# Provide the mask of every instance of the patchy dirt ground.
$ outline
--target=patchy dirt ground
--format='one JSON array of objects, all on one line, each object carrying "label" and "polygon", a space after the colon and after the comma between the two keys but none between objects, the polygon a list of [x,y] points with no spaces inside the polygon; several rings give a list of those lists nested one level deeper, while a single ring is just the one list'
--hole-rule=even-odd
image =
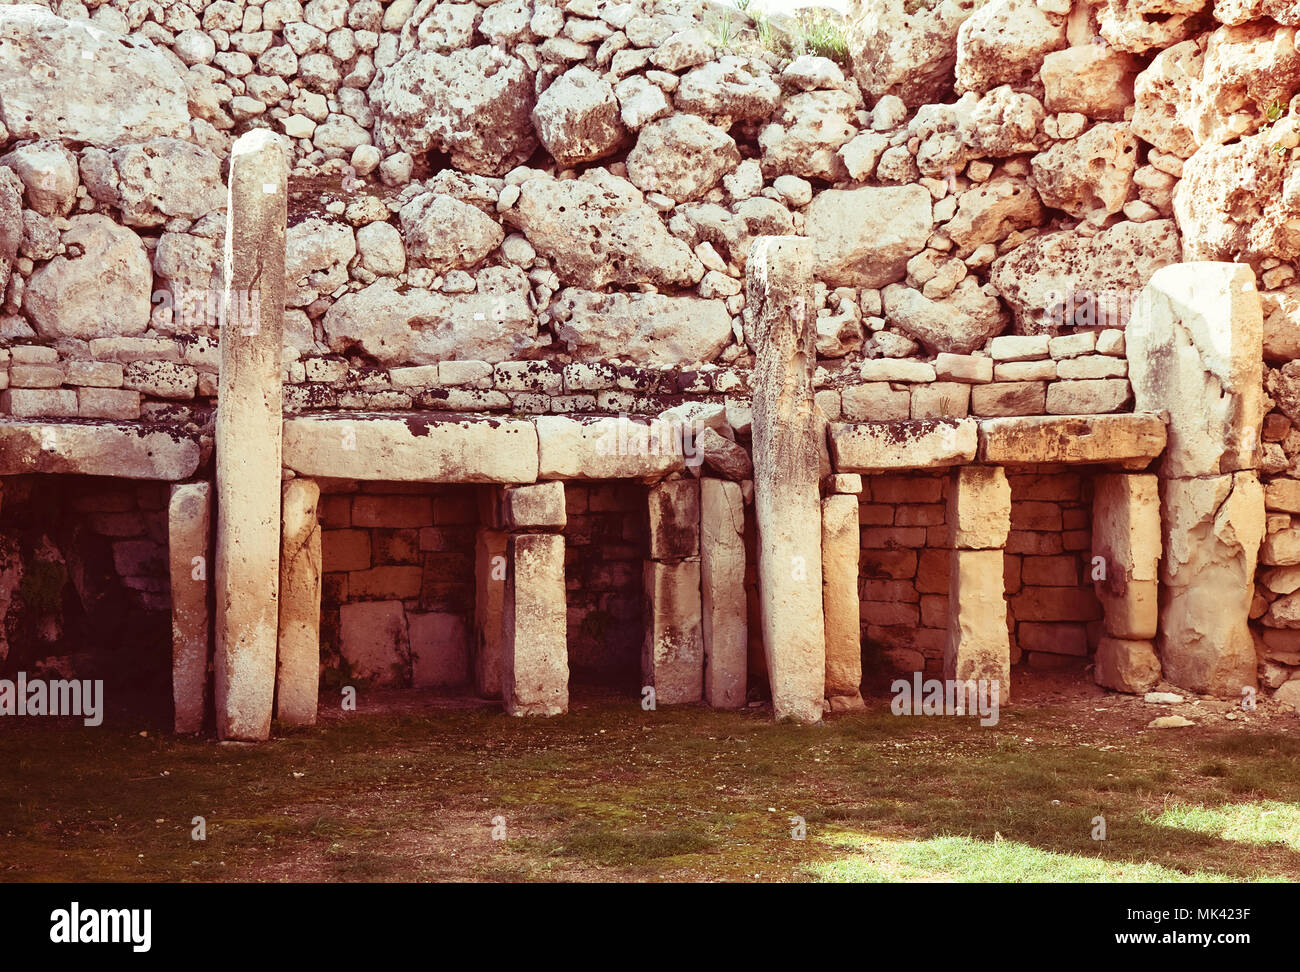
[{"label": "patchy dirt ground", "polygon": [[[893,716],[886,695],[870,698],[868,712],[835,716],[814,727],[774,724],[762,706],[731,714],[690,707],[643,712],[637,700],[577,693],[570,715],[552,720],[509,720],[496,706],[408,691],[363,693],[356,713],[323,708],[321,725],[254,746],[175,738],[124,728],[13,726],[0,739],[7,784],[0,799],[0,879],[265,881],[520,880],[1297,880],[1300,871],[1300,716],[1263,700],[1252,713],[1233,703],[1191,698],[1173,705],[1105,693],[1076,673],[1024,673],[996,726],[981,727],[974,718]],[[1181,714],[1195,723],[1182,729],[1147,729],[1153,717]]]}]

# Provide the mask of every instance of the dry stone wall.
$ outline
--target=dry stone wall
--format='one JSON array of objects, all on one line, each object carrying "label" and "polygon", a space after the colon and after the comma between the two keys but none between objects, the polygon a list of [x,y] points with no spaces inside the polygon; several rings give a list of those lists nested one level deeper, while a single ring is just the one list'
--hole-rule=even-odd
[{"label": "dry stone wall", "polygon": [[[831,422],[1130,412],[1126,328],[1139,292],[1163,265],[1210,259],[1248,265],[1262,296],[1265,399],[1251,433],[1268,512],[1252,617],[1264,685],[1278,688],[1300,669],[1300,593],[1290,574],[1300,568],[1300,349],[1299,216],[1300,70],[1294,9],[1224,0],[1178,0],[1155,11],[1132,0],[859,0],[850,12],[844,61],[763,47],[747,14],[696,0],[473,0],[57,1],[0,6],[0,414],[15,420],[91,420],[171,426],[200,438],[202,473],[209,472],[221,329],[260,319],[251,294],[221,305],[227,173],[234,137],[255,128],[279,134],[290,166],[283,341],[284,404],[289,413],[430,410],[492,414],[704,414],[711,429],[705,471],[738,482],[753,479],[749,445],[757,321],[743,282],[756,236],[806,236],[815,270],[815,404]],[[1086,528],[1086,485],[1058,506],[1059,537]],[[333,526],[325,525],[325,603],[351,603],[329,563]],[[1016,618],[1021,650],[1030,623],[1090,624],[1095,618]],[[862,519],[863,530],[921,527]],[[918,588],[918,646],[929,628]],[[393,595],[409,632],[411,599]]]}]

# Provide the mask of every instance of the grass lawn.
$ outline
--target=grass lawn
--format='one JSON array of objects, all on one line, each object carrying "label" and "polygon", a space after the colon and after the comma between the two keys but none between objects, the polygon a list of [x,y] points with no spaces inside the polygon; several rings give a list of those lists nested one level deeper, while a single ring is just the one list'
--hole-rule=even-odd
[{"label": "grass lawn", "polygon": [[[496,710],[424,703],[341,716],[254,747],[117,729],[7,728],[0,740],[6,782],[0,802],[0,879],[27,880],[380,880],[1148,881],[1300,880],[1300,737],[1275,723],[1147,731],[1152,714],[1088,699],[1015,703],[995,727],[981,728],[974,719],[891,716],[887,700],[874,700],[870,712],[833,717],[820,726],[775,725],[764,712],[720,713],[697,707],[643,713],[635,701],[579,701],[569,715],[551,720],[511,720]],[[192,840],[195,816],[206,818],[206,841]],[[1098,816],[1105,817],[1105,840],[1094,840]],[[807,836],[794,839],[799,817]]]}]

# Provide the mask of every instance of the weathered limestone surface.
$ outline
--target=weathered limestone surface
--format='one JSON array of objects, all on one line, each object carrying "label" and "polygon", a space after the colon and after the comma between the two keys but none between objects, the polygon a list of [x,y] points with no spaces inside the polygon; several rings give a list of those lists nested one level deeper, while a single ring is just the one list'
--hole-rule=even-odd
[{"label": "weathered limestone surface", "polygon": [[977,422],[973,419],[921,419],[857,424],[831,423],[830,444],[836,471],[846,473],[871,473],[895,469],[934,468],[956,465],[974,460],[978,445]]},{"label": "weathered limestone surface", "polygon": [[1155,637],[1158,623],[1158,568],[1161,552],[1161,518],[1158,479],[1155,475],[1103,474],[1093,479],[1092,554],[1104,560],[1105,577],[1093,577],[1096,594],[1104,609],[1106,633],[1116,639],[1145,641]]},{"label": "weathered limestone surface", "polygon": [[297,478],[285,484],[282,495],[282,531],[280,573],[280,619],[277,671],[276,714],[278,720],[289,726],[314,725],[316,721],[320,667],[320,627],[322,584],[321,530],[317,515],[320,487],[312,480]]},{"label": "weathered limestone surface", "polygon": [[999,550],[955,550],[950,554],[948,629],[944,663],[944,678],[964,681],[985,679],[999,682],[999,703],[1004,704],[1010,699],[1010,647],[1003,577],[1003,552]]},{"label": "weathered limestone surface", "polygon": [[1147,692],[1159,681],[1161,673],[1160,661],[1150,640],[1134,640],[1103,636],[1098,643],[1094,659],[1094,680],[1101,686],[1123,692],[1138,694]]},{"label": "weathered limestone surface", "polygon": [[538,476],[538,435],[532,422],[516,419],[459,418],[416,412],[400,416],[352,413],[292,417],[284,421],[284,466],[304,476],[324,476],[368,480],[479,483],[532,483]]},{"label": "weathered limestone surface", "polygon": [[858,591],[860,538],[858,497],[850,494],[835,494],[822,499],[822,558],[826,645],[826,697],[832,711],[866,708],[859,692],[862,678],[860,612]]},{"label": "weathered limestone surface", "polygon": [[503,490],[503,524],[511,530],[539,529],[562,530],[567,522],[564,486],[562,482],[552,481],[508,488]]},{"label": "weathered limestone surface", "polygon": [[168,510],[168,545],[172,606],[172,675],[175,733],[194,733],[202,730],[206,701],[210,652],[209,625],[209,607],[211,488],[207,482],[176,484],[172,487]]},{"label": "weathered limestone surface", "polygon": [[262,740],[269,737],[275,683],[281,519],[282,413],[281,369],[287,188],[286,156],[278,137],[264,129],[245,133],[235,144],[230,163],[229,219],[225,258],[227,306],[237,306],[237,294],[260,291],[259,318],[251,325],[222,327],[220,339],[222,406],[217,413],[215,433],[217,500],[215,584],[215,687],[218,733],[221,739]]},{"label": "weathered limestone surface", "polygon": [[745,585],[744,504],[739,483],[705,476],[700,482],[700,530],[702,625],[704,656],[704,700],[713,708],[732,709],[744,706],[747,699],[747,657],[748,623]]},{"label": "weathered limestone surface", "polygon": [[502,693],[502,672],[504,641],[504,607],[506,587],[509,534],[500,530],[481,528],[476,533],[475,556],[475,615],[476,649],[474,668],[475,683],[478,693],[485,698],[499,698]]},{"label": "weathered limestone surface", "polygon": [[132,423],[96,422],[75,423],[20,421],[0,419],[0,476],[40,473],[61,473],[169,481],[180,480],[192,475],[199,466],[200,452],[198,439],[173,430],[148,429]]},{"label": "weathered limestone surface", "polygon": [[651,423],[634,421],[626,417],[581,419],[564,416],[542,416],[535,419],[540,459],[538,477],[545,479],[608,479],[627,478],[660,479],[671,473],[685,471],[680,426],[658,421]]},{"label": "weathered limestone surface", "polygon": [[648,492],[649,532],[649,553],[652,560],[667,561],[699,557],[700,551],[700,483],[692,478],[666,481],[650,488]]},{"label": "weathered limestone surface", "polygon": [[1243,264],[1191,263],[1168,266],[1157,271],[1138,299],[1126,332],[1126,348],[1137,410],[1169,413],[1169,441],[1161,467],[1161,475],[1178,477],[1212,475],[1256,467],[1258,432],[1263,413],[1262,312],[1251,268]]},{"label": "weathered limestone surface", "polygon": [[1189,690],[1228,697],[1238,697],[1243,686],[1256,685],[1256,656],[1247,620],[1253,596],[1256,561],[1265,526],[1263,490],[1254,472],[1190,479],[1164,479],[1160,483],[1163,515],[1163,545],[1161,611],[1157,644],[1166,679]]},{"label": "weathered limestone surface", "polygon": [[1121,463],[1144,467],[1165,448],[1166,428],[1158,415],[1134,413],[1127,414],[1048,417],[1011,417],[982,420],[979,424],[979,458],[981,462],[1007,465],[1053,463]]},{"label": "weathered limestone surface", "polygon": [[961,550],[1000,550],[1005,547],[1010,528],[1011,500],[1010,485],[1002,466],[968,466],[954,471],[949,494],[947,520],[951,530],[953,548]]},{"label": "weathered limestone surface", "polygon": [[654,685],[656,704],[677,704],[699,702],[703,694],[704,656],[701,593],[701,563],[698,558],[672,562],[644,561],[643,579],[646,602],[642,668],[645,684]]},{"label": "weathered limestone surface", "polygon": [[809,240],[790,237],[759,237],[754,243],[747,262],[747,297],[756,325],[757,351],[752,426],[762,632],[775,716],[813,723],[822,717],[825,692],[825,630],[822,599],[819,476],[819,429],[814,402],[813,371],[816,361],[812,279],[813,253]]},{"label": "weathered limestone surface", "polygon": [[564,559],[564,536],[557,534],[517,534],[510,536],[506,588],[503,610],[502,692],[507,713],[514,715],[558,715],[568,710],[568,669]]}]

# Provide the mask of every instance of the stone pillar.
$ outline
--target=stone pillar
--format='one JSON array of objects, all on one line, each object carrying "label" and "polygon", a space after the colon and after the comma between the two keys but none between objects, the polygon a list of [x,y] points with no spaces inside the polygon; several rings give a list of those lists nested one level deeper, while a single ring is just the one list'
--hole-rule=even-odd
[{"label": "stone pillar", "polygon": [[1158,627],[1158,597],[1161,527],[1158,476],[1112,473],[1095,476],[1092,510],[1092,560],[1090,568],[1096,594],[1103,608],[1105,637],[1098,642],[1093,675],[1098,684],[1120,691],[1147,692],[1160,678],[1160,665],[1153,643]]},{"label": "stone pillar", "polygon": [[316,724],[320,667],[320,612],[322,584],[321,530],[317,515],[320,493],[319,485],[311,479],[297,478],[285,483],[282,494],[282,537],[280,571],[280,602],[276,707],[276,717],[287,726],[307,726]]},{"label": "stone pillar", "polygon": [[505,596],[509,534],[505,531],[484,526],[477,531],[475,549],[475,614],[476,648],[474,672],[476,688],[480,696],[491,699],[500,698],[502,691],[501,683],[503,638],[503,613]]},{"label": "stone pillar", "polygon": [[219,399],[215,427],[217,514],[215,578],[215,687],[218,733],[221,739],[261,740],[269,737],[275,682],[278,617],[282,422],[281,349],[285,283],[286,157],[277,136],[266,130],[254,130],[238,138],[231,154],[225,268],[227,316],[220,330],[221,357]]},{"label": "stone pillar", "polygon": [[210,568],[211,489],[207,481],[172,485],[168,510],[168,545],[172,607],[172,672],[175,733],[196,733],[202,730],[205,714],[210,656],[209,621],[209,574]]},{"label": "stone pillar", "polygon": [[562,534],[532,533],[511,535],[509,540],[506,589],[503,608],[503,650],[502,685],[505,708],[510,715],[558,715],[568,710],[567,616],[564,565],[564,539]]},{"label": "stone pillar", "polygon": [[712,707],[722,709],[741,708],[747,701],[748,614],[745,583],[746,561],[744,542],[744,503],[740,483],[709,477],[700,479],[700,550],[704,659],[704,699]]},{"label": "stone pillar", "polygon": [[746,295],[756,355],[753,402],[753,453],[762,635],[775,716],[813,723],[821,719],[824,704],[826,656],[821,574],[820,429],[813,393],[813,372],[816,365],[811,240],[793,237],[758,237],[752,245],[747,264]]},{"label": "stone pillar", "polygon": [[1010,643],[1004,587],[1004,549],[1010,529],[1011,490],[1003,468],[995,466],[966,466],[952,472],[947,515],[952,537],[949,583],[948,633],[944,664],[945,678],[966,681],[982,679],[999,682],[999,704],[1010,700]]},{"label": "stone pillar", "polygon": [[650,558],[644,564],[643,578],[646,603],[642,666],[644,684],[654,686],[656,703],[673,704],[700,702],[704,691],[704,647],[702,625],[700,541],[700,486],[695,479],[666,480],[648,490]]},{"label": "stone pillar", "polygon": [[861,662],[861,611],[858,587],[860,546],[858,495],[834,494],[822,500],[822,556],[826,646],[825,688],[827,703],[832,712],[866,708],[860,693],[862,673]]},{"label": "stone pillar", "polygon": [[1243,687],[1256,685],[1256,657],[1247,619],[1254,593],[1254,572],[1265,520],[1262,489],[1255,471],[1263,410],[1262,371],[1262,314],[1251,268],[1241,264],[1191,263],[1167,266],[1154,273],[1132,312],[1126,331],[1126,348],[1137,410],[1165,413],[1168,424],[1168,444],[1159,468],[1164,560],[1160,572],[1158,649],[1165,678],[1188,691],[1238,698]]}]

